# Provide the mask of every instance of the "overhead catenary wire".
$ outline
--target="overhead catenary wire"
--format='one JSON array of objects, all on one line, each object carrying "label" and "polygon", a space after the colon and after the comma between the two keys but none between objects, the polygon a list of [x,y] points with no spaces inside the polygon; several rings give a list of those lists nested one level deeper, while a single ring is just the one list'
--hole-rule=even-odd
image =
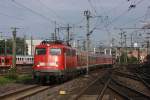
[{"label": "overhead catenary wire", "polygon": [[129,9],[128,9],[122,13],[118,16],[116,17],[109,23],[108,24],[107,26],[111,25],[115,22],[117,21],[123,16],[128,13],[131,9],[135,8],[138,4],[142,3],[144,0],[141,0],[136,3],[135,4],[136,6],[135,7],[131,7],[131,4],[129,7]]},{"label": "overhead catenary wire", "polygon": [[[104,25],[103,26],[106,32],[108,33],[108,36],[110,36],[111,35],[110,29],[108,28],[107,24]],[[95,27],[90,32],[92,32],[97,29],[97,27],[99,25],[95,24]],[[104,12],[106,14],[106,12]],[[109,37],[109,39],[111,38]],[[116,7],[114,9],[115,9]],[[97,12],[96,12],[97,13]],[[107,16],[108,17],[108,16]],[[101,17],[102,18],[102,17]],[[103,20],[103,19],[102,19]],[[108,19],[107,19],[108,20]],[[98,22],[98,21],[97,21]],[[103,21],[104,22],[104,21]]]},{"label": "overhead catenary wire", "polygon": [[[102,12],[104,9],[100,4],[99,6],[99,7],[101,10]],[[108,15],[104,12],[100,13],[106,15]],[[100,0],[98,0],[97,4],[100,3]],[[97,13],[99,13],[98,10]]]},{"label": "overhead catenary wire", "polygon": [[[117,9],[119,8],[117,7],[121,7],[119,6],[123,4],[121,1],[118,5],[110,9],[108,9],[108,11],[103,11],[105,10],[107,9],[105,8],[100,5],[98,6],[102,9],[100,10],[104,12],[100,13],[103,14],[105,14],[103,15],[108,16],[109,13],[116,10]],[[102,4],[103,2],[101,0],[97,0],[98,2],[98,3]],[[115,0],[115,1],[116,1],[117,0]]]},{"label": "overhead catenary wire", "polygon": [[75,23],[74,22],[74,26],[78,26],[83,23],[85,19],[83,17],[81,20]]},{"label": "overhead catenary wire", "polygon": [[93,5],[91,1],[92,0],[88,0],[88,2],[91,7],[94,11],[96,15],[98,14],[96,9]]},{"label": "overhead catenary wire", "polygon": [[4,16],[18,20],[23,20],[25,19],[14,16],[10,15],[0,12],[0,15]]},{"label": "overhead catenary wire", "polygon": [[[143,21],[142,21],[142,17],[145,21],[145,16],[147,15],[143,15],[141,16],[140,16],[136,18],[131,20],[127,23],[122,25],[123,26],[125,26],[127,24],[132,24],[134,21],[134,23],[138,21],[141,22],[145,22]],[[143,1],[145,0],[141,0],[139,1],[135,4],[139,4]],[[141,20],[139,20],[140,18]],[[148,7],[149,7],[149,6],[148,5]]]},{"label": "overhead catenary wire", "polygon": [[[99,15],[97,11],[96,10],[96,9],[93,5],[91,1],[92,0],[88,0],[88,4],[89,3],[91,7],[94,11],[96,15]],[[90,34],[95,30],[96,30],[98,25],[98,21],[97,19],[95,26],[94,27],[90,32]],[[108,29],[107,25],[102,26],[104,27],[106,32],[109,34],[111,34],[109,29]],[[101,16],[101,20],[104,20],[102,18]],[[104,12],[105,14],[107,13],[105,12]]]},{"label": "overhead catenary wire", "polygon": [[[99,17],[96,15],[99,15],[91,0],[87,0],[90,6],[93,10],[95,12],[95,16],[93,17]],[[95,24],[91,31],[90,31],[89,35],[93,33],[92,32],[96,29],[98,25],[97,26],[98,22],[98,19],[97,19]],[[92,19],[92,16],[91,17]]]},{"label": "overhead catenary wire", "polygon": [[145,0],[139,0],[137,3],[133,2],[136,4],[132,4],[130,5],[128,10],[131,10],[132,8],[136,8],[136,6],[144,1]]},{"label": "overhead catenary wire", "polygon": [[[108,28],[109,25],[111,25],[118,20],[119,20],[119,18],[123,16],[127,13],[133,8],[131,7],[130,9],[126,9],[128,10],[124,12],[115,18],[109,23],[105,25],[104,26],[105,30],[110,34],[110,32]],[[92,9],[94,9],[95,13],[97,13],[92,4],[90,0],[88,0],[89,3]],[[141,3],[143,1],[141,0],[137,2],[136,5]],[[96,28],[97,27],[94,27],[91,32],[93,32]],[[120,5],[119,4],[119,6],[120,6]],[[116,8],[116,7],[115,6],[115,8]]]},{"label": "overhead catenary wire", "polygon": [[24,5],[20,3],[15,0],[12,0],[12,2],[21,7],[25,9],[38,16],[44,19],[44,20],[54,22],[53,20],[47,17],[40,13],[35,11],[28,7],[27,7]]},{"label": "overhead catenary wire", "polygon": [[143,15],[134,19],[132,19],[132,20],[125,24],[122,25],[125,26],[127,24],[129,24],[135,22],[140,20],[138,19],[144,18],[145,15]]},{"label": "overhead catenary wire", "polygon": [[[88,2],[91,7],[94,11],[96,15],[96,17],[99,17],[97,15],[99,15],[96,9],[96,6],[95,8],[91,0],[88,0]],[[96,22],[93,28],[90,32],[89,34],[91,34],[95,29],[96,31],[97,25],[98,27],[98,22],[99,18],[96,20]]]},{"label": "overhead catenary wire", "polygon": [[[123,27],[124,25],[133,23],[133,22],[135,23],[135,22],[140,21],[139,19],[144,18],[145,15],[142,15],[142,16],[138,17],[128,22],[129,23],[123,24]],[[144,0],[141,0],[137,2],[136,4],[140,4],[142,1],[144,1]],[[141,20],[142,21],[142,20]]]},{"label": "overhead catenary wire", "polygon": [[[45,3],[42,2],[41,0],[38,0],[40,5],[44,6],[45,8],[48,9],[49,13],[51,14],[50,11],[58,18],[63,22],[63,24],[67,24],[68,22],[66,22],[66,20],[62,17],[59,15],[53,9],[47,6]],[[51,10],[49,11],[49,10]]]}]

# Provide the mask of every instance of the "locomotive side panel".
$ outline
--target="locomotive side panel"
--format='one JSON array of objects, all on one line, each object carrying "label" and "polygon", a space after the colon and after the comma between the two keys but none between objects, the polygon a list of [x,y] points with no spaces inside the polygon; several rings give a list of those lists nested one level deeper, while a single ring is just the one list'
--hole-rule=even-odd
[{"label": "locomotive side panel", "polygon": [[64,51],[65,51],[64,54],[64,60],[65,64],[64,62],[65,67],[69,69],[76,68],[77,64],[77,58],[76,51],[74,49],[70,48],[65,48]]}]

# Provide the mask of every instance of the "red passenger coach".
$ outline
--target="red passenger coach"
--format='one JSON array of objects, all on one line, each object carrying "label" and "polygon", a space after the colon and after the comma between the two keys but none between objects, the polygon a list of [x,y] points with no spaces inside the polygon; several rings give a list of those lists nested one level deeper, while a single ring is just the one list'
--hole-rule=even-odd
[{"label": "red passenger coach", "polygon": [[[34,58],[33,74],[34,78],[39,80],[42,81],[46,79],[46,80],[50,80],[52,78],[58,79],[62,79],[77,74],[82,73],[86,71],[87,59],[87,52],[83,51],[76,50],[76,49],[60,41],[57,41],[53,42],[43,42],[40,44],[36,46]],[[112,64],[112,57],[110,56],[94,54],[93,53],[89,53],[89,68],[90,68],[97,65],[108,65]]]},{"label": "red passenger coach", "polygon": [[[16,58],[16,65],[33,65],[33,59],[34,61],[33,56],[29,55],[23,56],[25,55],[17,55]],[[0,55],[0,68],[11,68],[12,66],[12,62],[13,58],[12,60],[12,55]]]},{"label": "red passenger coach", "polygon": [[9,68],[12,64],[12,56],[0,56],[0,67],[4,67]]}]

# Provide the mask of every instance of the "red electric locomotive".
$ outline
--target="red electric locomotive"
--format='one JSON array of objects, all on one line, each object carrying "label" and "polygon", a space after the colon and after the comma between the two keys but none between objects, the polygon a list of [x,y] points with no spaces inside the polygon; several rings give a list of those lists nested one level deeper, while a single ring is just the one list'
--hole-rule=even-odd
[{"label": "red electric locomotive", "polygon": [[[70,76],[81,73],[86,71],[87,59],[87,52],[83,51],[79,51],[72,47],[67,45],[62,42],[58,41],[54,41],[56,42],[42,42],[41,44],[36,46],[34,58],[33,75],[36,80],[44,81],[45,80],[49,80],[52,78],[59,79],[63,79]],[[111,56],[101,55],[97,55],[93,53],[90,53],[89,56],[89,67],[92,67],[96,65],[101,65],[106,64],[108,65],[112,64],[112,58]]]}]

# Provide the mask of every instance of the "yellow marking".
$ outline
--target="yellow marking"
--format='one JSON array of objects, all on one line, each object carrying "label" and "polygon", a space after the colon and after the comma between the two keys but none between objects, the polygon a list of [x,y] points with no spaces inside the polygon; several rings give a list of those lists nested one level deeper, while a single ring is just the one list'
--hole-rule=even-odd
[{"label": "yellow marking", "polygon": [[59,94],[64,95],[66,94],[66,91],[61,90],[60,92],[59,90]]}]

